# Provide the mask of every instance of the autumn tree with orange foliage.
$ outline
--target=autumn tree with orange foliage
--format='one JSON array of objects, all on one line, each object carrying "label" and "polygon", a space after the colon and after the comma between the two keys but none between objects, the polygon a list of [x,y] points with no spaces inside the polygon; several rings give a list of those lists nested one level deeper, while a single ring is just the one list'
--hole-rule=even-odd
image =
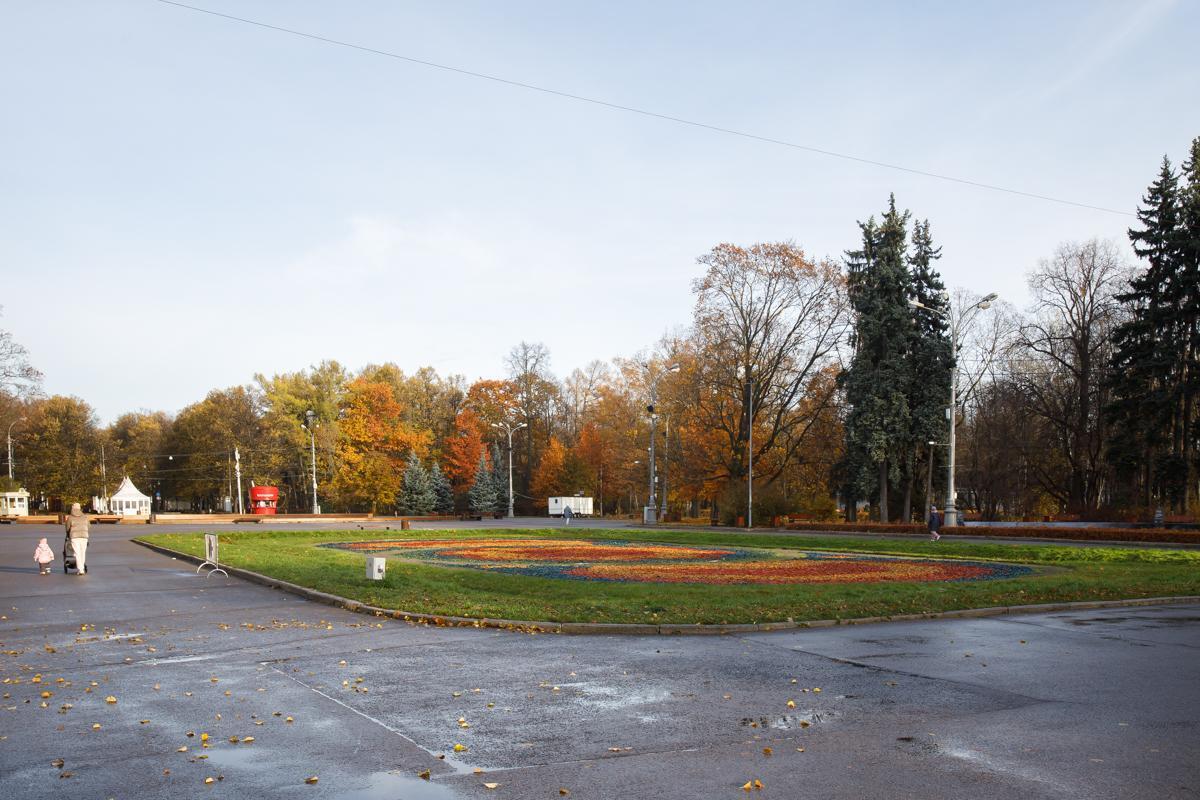
[{"label": "autumn tree with orange foliage", "polygon": [[478,380],[470,386],[463,402],[463,409],[472,411],[479,423],[480,430],[485,432],[490,426],[513,418],[516,412],[517,402],[515,398],[515,389],[509,381],[497,380]]},{"label": "autumn tree with orange foliage", "polygon": [[473,483],[480,455],[484,451],[483,424],[477,414],[471,408],[463,408],[456,417],[453,435],[443,443],[445,470],[456,492],[466,492]]},{"label": "autumn tree with orange foliage", "polygon": [[844,276],[832,260],[814,261],[791,242],[757,244],[747,248],[723,243],[698,260],[707,272],[693,284],[696,304],[686,375],[690,389],[680,403],[681,422],[694,437],[688,444],[692,457],[701,464],[708,484],[725,480],[724,502],[745,513],[745,493],[741,490],[747,476],[749,432],[752,428],[756,483],[773,488],[791,465],[803,459],[832,417],[837,388],[832,378],[850,321]]},{"label": "autumn tree with orange foliage", "polygon": [[540,502],[551,496],[564,494],[566,490],[562,485],[567,457],[567,450],[557,438],[552,438],[544,452],[532,479],[531,492]]},{"label": "autumn tree with orange foliage", "polygon": [[333,490],[342,505],[349,508],[376,510],[394,508],[401,486],[405,462],[411,452],[422,458],[428,450],[432,437],[429,430],[417,430],[404,421],[405,409],[395,396],[394,388],[386,382],[373,382],[360,378],[348,384],[347,402],[340,425],[337,448],[338,464],[333,483]]}]

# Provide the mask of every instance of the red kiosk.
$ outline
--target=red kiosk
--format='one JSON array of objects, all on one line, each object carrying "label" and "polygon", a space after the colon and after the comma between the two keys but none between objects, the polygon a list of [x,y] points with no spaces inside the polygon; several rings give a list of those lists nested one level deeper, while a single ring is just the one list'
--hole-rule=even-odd
[{"label": "red kiosk", "polygon": [[252,486],[249,490],[252,512],[256,515],[275,515],[277,511],[277,506],[279,491],[277,487],[271,486]]}]

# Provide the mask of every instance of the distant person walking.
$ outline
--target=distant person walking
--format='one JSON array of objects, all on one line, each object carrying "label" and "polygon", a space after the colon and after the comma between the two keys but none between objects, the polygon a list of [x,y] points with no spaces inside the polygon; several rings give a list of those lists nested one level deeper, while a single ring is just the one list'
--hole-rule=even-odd
[{"label": "distant person walking", "polygon": [[573,512],[572,508],[568,505],[566,505],[563,510],[563,514],[564,524],[568,526],[570,523],[573,516]]},{"label": "distant person walking", "polygon": [[34,555],[35,562],[38,566],[40,574],[45,575],[50,573],[50,564],[54,561],[55,557],[52,550],[49,546],[46,538],[42,538],[36,548]]},{"label": "distant person walking", "polygon": [[66,520],[65,529],[75,556],[77,575],[83,575],[86,571],[86,555],[89,533],[89,520],[83,513],[79,503],[74,503]]},{"label": "distant person walking", "polygon": [[942,526],[942,516],[935,505],[931,505],[928,517],[928,527],[931,541],[937,541],[941,539],[940,530]]}]

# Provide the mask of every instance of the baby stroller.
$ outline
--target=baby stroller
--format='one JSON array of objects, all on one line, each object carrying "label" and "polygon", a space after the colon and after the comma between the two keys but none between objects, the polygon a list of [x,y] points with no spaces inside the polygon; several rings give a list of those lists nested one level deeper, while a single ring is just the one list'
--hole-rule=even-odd
[{"label": "baby stroller", "polygon": [[[76,558],[69,534],[65,539],[63,549],[63,566],[64,574],[69,574],[69,570],[74,569],[78,573]],[[86,564],[83,570],[83,574],[87,573]]]}]

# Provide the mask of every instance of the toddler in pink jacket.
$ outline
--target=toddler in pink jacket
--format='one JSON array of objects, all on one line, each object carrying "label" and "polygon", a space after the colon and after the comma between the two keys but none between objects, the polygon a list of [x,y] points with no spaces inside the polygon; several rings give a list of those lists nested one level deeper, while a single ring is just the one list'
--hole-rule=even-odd
[{"label": "toddler in pink jacket", "polygon": [[35,550],[34,558],[39,568],[40,574],[49,574],[50,570],[50,564],[54,561],[55,557],[52,550],[49,546],[46,538],[42,538]]}]

